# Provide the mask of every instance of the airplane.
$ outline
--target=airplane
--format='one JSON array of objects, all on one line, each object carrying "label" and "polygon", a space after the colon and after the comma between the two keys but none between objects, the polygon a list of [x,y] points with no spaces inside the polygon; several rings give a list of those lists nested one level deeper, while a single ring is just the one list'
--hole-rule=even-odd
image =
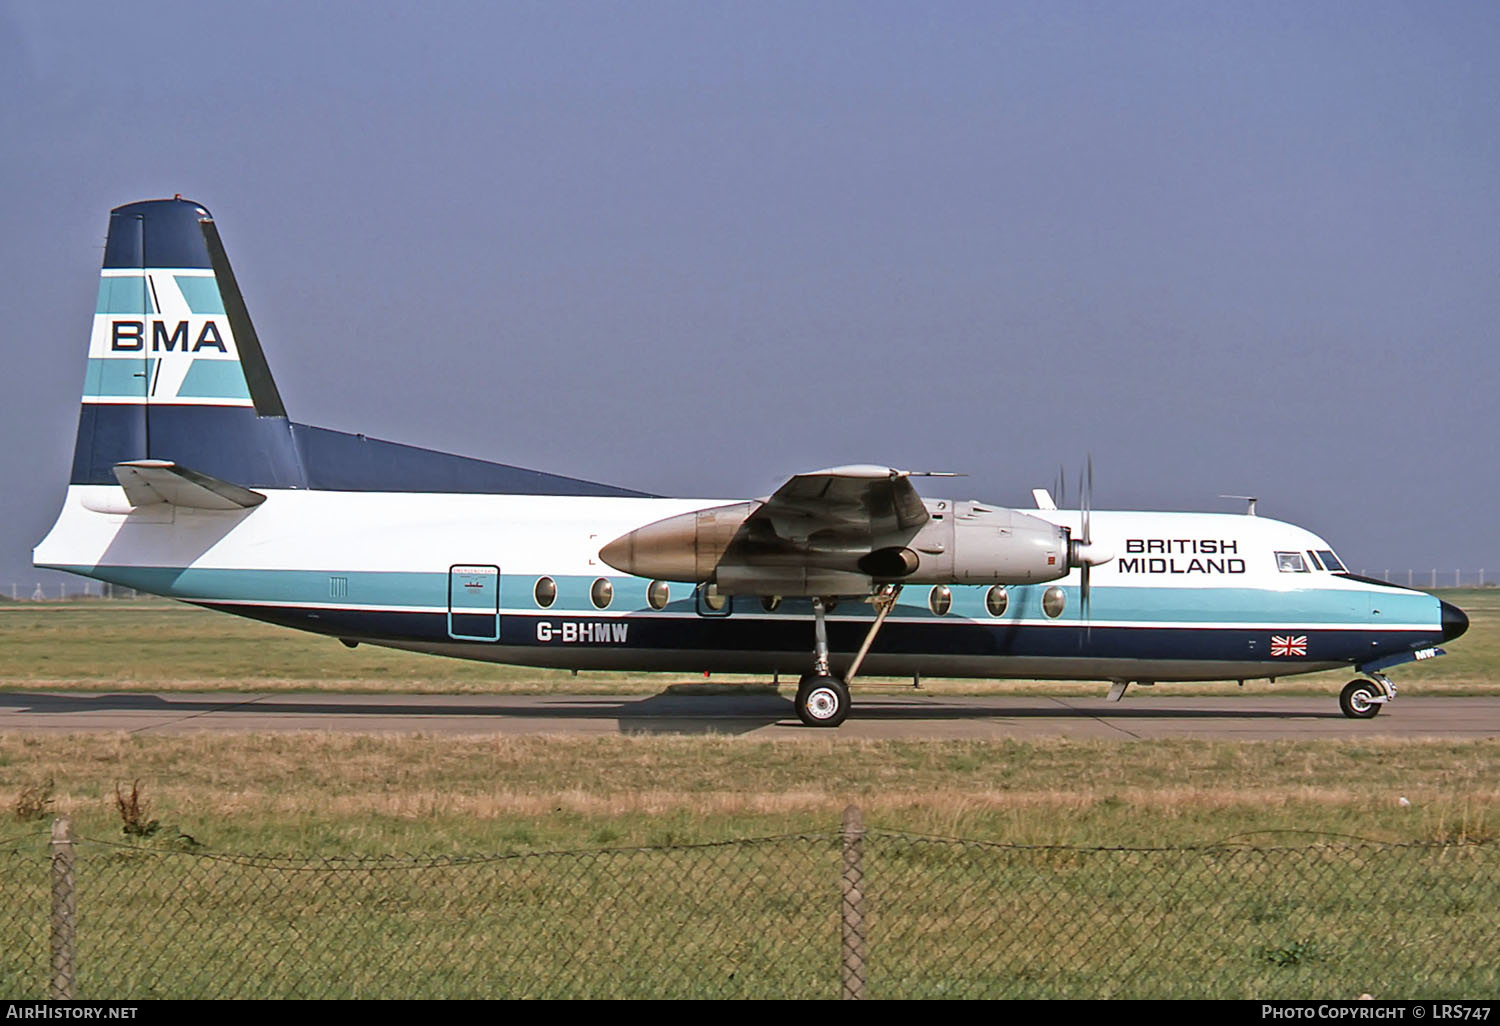
[{"label": "airplane", "polygon": [[837,727],[850,713],[849,685],[858,675],[1101,680],[1117,702],[1131,683],[1260,679],[1352,666],[1360,674],[1339,694],[1347,717],[1371,718],[1397,695],[1388,668],[1437,655],[1469,626],[1464,612],[1432,595],[1351,574],[1326,540],[1298,526],[1255,514],[1091,511],[1091,480],[1078,510],[1058,509],[1049,491],[1035,490],[1036,510],[919,495],[915,482],[942,477],[865,464],[795,474],[768,496],[751,500],[673,498],[306,425],[289,419],[215,224],[206,207],[180,197],[127,204],[111,211],[70,480],[60,517],[34,552],[34,564],[358,644],[365,643],[498,663],[576,669],[800,674],[794,709],[808,727]]}]

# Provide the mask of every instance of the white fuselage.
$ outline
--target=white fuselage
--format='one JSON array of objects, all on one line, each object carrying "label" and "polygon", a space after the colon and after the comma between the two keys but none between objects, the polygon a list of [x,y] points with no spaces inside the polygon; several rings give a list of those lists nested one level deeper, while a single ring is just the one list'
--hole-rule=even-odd
[{"label": "white fuselage", "polygon": [[[345,639],[501,662],[580,668],[802,672],[812,642],[808,602],[736,596],[722,609],[711,608],[688,582],[667,582],[667,602],[655,609],[645,579],[622,574],[599,560],[599,549],[617,537],[665,517],[733,501],[613,497],[267,490],[264,504],[240,511],[202,511],[161,504],[129,511],[120,487],[73,484],[58,522],[35,552],[36,563]],[[1273,676],[1353,664],[1440,641],[1442,613],[1432,596],[1360,580],[1321,566],[1331,546],[1309,531],[1275,520],[1245,515],[1098,511],[1092,514],[1093,539],[1115,557],[1093,569],[1089,616],[1081,616],[1077,570],[1056,583],[1005,587],[1003,610],[988,586],[946,586],[951,601],[943,614],[927,586],[906,588],[865,664],[864,673],[1143,680],[1225,679]],[[833,651],[847,661],[872,620],[869,605],[845,597],[829,617]],[[1027,510],[1033,515],[1077,531],[1078,512]],[[1048,588],[1061,588],[1063,607],[1054,617],[1041,601]],[[538,597],[543,577],[554,583],[556,598],[544,607]]]}]

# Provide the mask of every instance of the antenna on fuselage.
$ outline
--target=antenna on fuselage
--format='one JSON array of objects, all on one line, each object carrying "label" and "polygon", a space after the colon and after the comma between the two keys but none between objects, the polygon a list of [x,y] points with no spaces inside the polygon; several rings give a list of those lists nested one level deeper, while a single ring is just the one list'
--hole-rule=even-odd
[{"label": "antenna on fuselage", "polygon": [[1229,499],[1237,499],[1247,501],[1248,505],[1246,515],[1253,517],[1257,515],[1257,507],[1258,497],[1242,495],[1228,495],[1222,494],[1218,497]]}]

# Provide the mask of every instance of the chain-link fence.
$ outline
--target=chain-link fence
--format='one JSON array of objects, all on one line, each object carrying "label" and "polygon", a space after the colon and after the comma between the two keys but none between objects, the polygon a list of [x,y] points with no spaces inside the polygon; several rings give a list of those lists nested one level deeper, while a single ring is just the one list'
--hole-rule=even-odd
[{"label": "chain-link fence", "polygon": [[128,600],[150,596],[134,589],[108,583],[57,576],[44,581],[18,581],[0,582],[0,603],[11,602],[60,602],[85,599],[105,599]]},{"label": "chain-link fence", "polygon": [[862,831],[855,816],[840,831],[703,845],[475,857],[285,858],[182,851],[67,837],[61,820],[53,834],[0,842],[0,997],[23,998],[814,997],[1354,998],[1483,997],[1500,991],[1500,848],[1490,842],[1389,844],[1353,841],[1281,847],[1235,845],[1150,849],[1019,846]]},{"label": "chain-link fence", "polygon": [[1388,568],[1376,569],[1362,568],[1357,572],[1361,576],[1418,589],[1477,588],[1496,587],[1495,571],[1468,569],[1417,568],[1395,569]]}]

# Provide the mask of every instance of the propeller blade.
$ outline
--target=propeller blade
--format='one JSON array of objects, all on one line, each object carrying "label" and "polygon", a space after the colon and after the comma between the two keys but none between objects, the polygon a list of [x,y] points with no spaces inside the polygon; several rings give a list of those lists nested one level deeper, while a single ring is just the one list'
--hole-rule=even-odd
[{"label": "propeller blade", "polygon": [[1092,454],[1089,452],[1087,459],[1087,471],[1086,486],[1083,492],[1083,517],[1082,522],[1084,541],[1087,546],[1091,541],[1091,532],[1090,527],[1093,484],[1093,469]]},{"label": "propeller blade", "polygon": [[[1082,542],[1085,552],[1089,549],[1091,542],[1091,514],[1093,483],[1093,467],[1092,454],[1088,453],[1086,464],[1086,477],[1080,472],[1081,516]],[[1080,612],[1085,624],[1085,631],[1082,639],[1085,644],[1091,640],[1092,628],[1090,610],[1090,580],[1091,564],[1088,559],[1082,559],[1080,579]]]}]

